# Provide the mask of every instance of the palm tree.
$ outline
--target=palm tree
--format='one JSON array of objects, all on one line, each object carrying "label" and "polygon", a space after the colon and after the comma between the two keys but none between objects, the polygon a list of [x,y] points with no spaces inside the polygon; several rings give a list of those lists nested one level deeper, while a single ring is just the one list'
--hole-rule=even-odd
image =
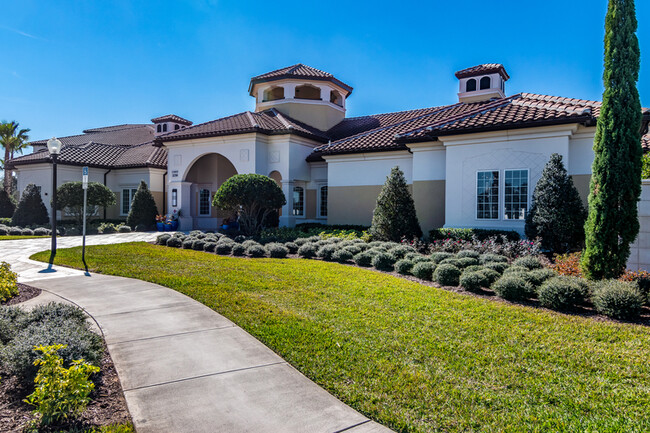
[{"label": "palm tree", "polygon": [[[22,152],[28,145],[28,133],[31,129],[19,129],[19,124],[15,121],[9,122],[3,121],[0,125],[0,144],[4,149],[4,159],[0,160],[2,163],[2,167],[5,172],[4,176],[7,178],[7,171],[5,167],[8,161],[13,158],[16,152],[22,154]],[[4,188],[8,195],[11,195],[12,191],[12,182],[4,182]],[[11,179],[11,173],[9,173],[9,179]]]}]

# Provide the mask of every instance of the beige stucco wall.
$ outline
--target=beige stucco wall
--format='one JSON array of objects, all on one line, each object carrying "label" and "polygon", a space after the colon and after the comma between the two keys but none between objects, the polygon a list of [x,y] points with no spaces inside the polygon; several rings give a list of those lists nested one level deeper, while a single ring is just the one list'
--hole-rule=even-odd
[{"label": "beige stucco wall", "polygon": [[590,181],[591,175],[587,174],[583,175],[572,175],[571,177],[576,188],[577,189],[585,207],[589,206],[588,205],[588,200]]},{"label": "beige stucco wall", "polygon": [[425,236],[430,229],[443,227],[445,222],[445,180],[436,180],[434,181],[414,181],[412,189],[416,209],[416,213],[421,227]]},{"label": "beige stucco wall", "polygon": [[282,113],[324,131],[328,129],[342,121],[345,115],[344,111],[326,104],[322,104],[309,103],[312,101],[296,99],[295,102],[289,102],[279,101],[275,108]]}]

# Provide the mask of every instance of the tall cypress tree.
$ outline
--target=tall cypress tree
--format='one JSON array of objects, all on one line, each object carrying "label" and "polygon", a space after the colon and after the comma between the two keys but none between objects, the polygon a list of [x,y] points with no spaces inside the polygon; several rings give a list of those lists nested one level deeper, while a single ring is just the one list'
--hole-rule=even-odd
[{"label": "tall cypress tree", "polygon": [[604,94],[594,144],[595,157],[592,167],[589,201],[589,215],[585,226],[586,246],[582,260],[583,272],[592,279],[615,278],[624,271],[630,251],[630,245],[638,234],[639,228],[637,205],[641,190],[641,164],[642,150],[640,141],[641,107],[636,85],[640,66],[640,51],[636,34],[637,24],[634,0],[609,0],[605,29]]},{"label": "tall cypress tree", "polygon": [[410,240],[414,238],[419,238],[423,235],[417,218],[413,199],[408,189],[404,174],[397,165],[391,171],[378,197],[374,211],[370,233],[374,238],[382,240],[399,242],[403,236]]}]

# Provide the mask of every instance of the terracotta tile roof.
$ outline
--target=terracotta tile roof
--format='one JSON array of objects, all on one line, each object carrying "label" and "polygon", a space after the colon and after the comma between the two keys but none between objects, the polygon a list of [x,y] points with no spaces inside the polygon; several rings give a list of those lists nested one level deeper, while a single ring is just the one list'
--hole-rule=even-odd
[{"label": "terracotta tile roof", "polygon": [[189,126],[193,124],[194,123],[190,121],[179,116],[171,114],[170,114],[162,116],[151,119],[151,122],[155,124],[157,123],[166,122],[168,121],[177,123]]},{"label": "terracotta tile roof", "polygon": [[331,81],[351,93],[353,88],[337,79],[330,73],[317,69],[300,63],[262,74],[251,78],[249,89],[249,93],[251,93],[254,85],[258,83],[266,82],[290,78],[298,78],[325,81]]},{"label": "terracotta tile roof", "polygon": [[499,73],[503,78],[504,80],[508,80],[510,78],[502,64],[494,63],[489,63],[487,64],[483,64],[464,69],[456,72],[455,75],[458,78],[464,78],[495,73]]},{"label": "terracotta tile roof", "polygon": [[[108,143],[118,145],[134,145],[144,143],[153,140],[154,136],[154,127],[150,124],[127,124],[125,125],[118,125],[84,130],[84,134],[65,137],[58,137],[63,145],[70,144],[75,145],[84,144],[90,142]],[[48,139],[44,139],[30,142],[31,146],[45,145]]]},{"label": "terracotta tile roof", "polygon": [[195,138],[200,138],[258,132],[268,135],[287,134],[296,134],[322,142],[329,141],[326,133],[289,117],[272,108],[261,112],[245,112],[196,125],[157,136],[156,141],[160,143]]}]

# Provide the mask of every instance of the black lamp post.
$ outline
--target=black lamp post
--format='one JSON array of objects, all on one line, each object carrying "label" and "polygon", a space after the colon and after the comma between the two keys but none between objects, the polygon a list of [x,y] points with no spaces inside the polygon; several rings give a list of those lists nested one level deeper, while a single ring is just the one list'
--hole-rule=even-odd
[{"label": "black lamp post", "polygon": [[56,235],[57,229],[56,222],[57,194],[57,162],[60,152],[62,144],[59,140],[54,137],[47,141],[48,150],[51,156],[53,165],[52,186],[52,195],[51,224],[52,234],[51,253],[49,263],[50,267],[52,266],[56,253]]}]

